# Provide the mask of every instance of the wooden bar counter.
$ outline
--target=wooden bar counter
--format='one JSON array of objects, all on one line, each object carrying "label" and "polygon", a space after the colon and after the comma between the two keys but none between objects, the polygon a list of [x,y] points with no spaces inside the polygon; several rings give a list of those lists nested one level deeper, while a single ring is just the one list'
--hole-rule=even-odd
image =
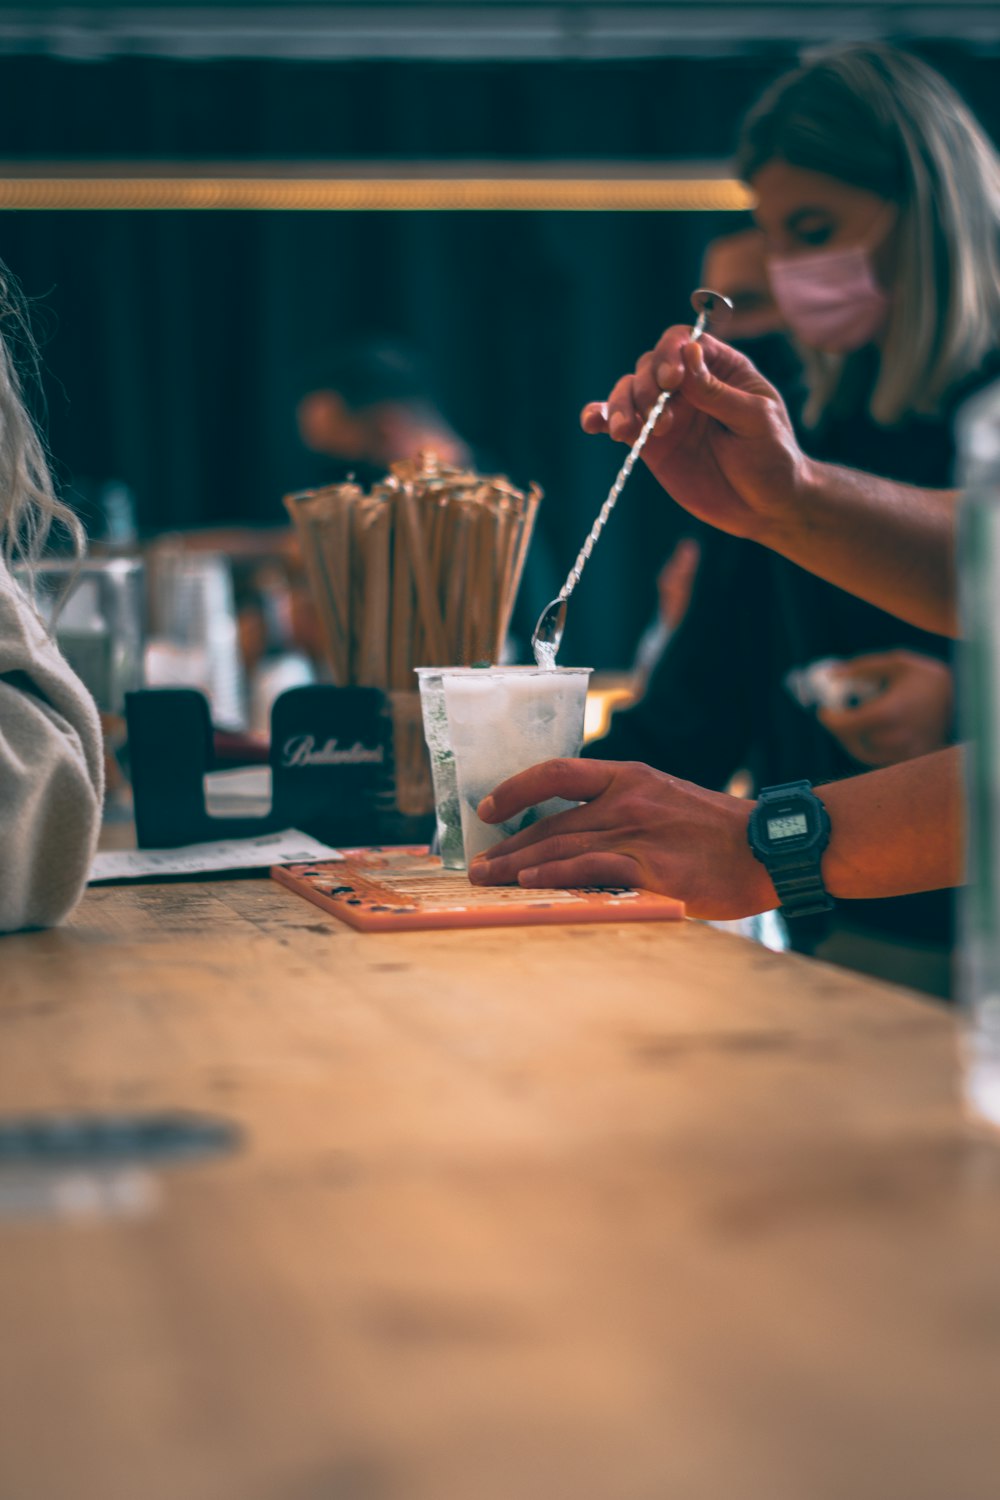
[{"label": "wooden bar counter", "polygon": [[267,880],[92,889],[66,929],[0,939],[0,1108],[10,1113],[188,1111],[234,1122],[243,1144],[228,1156],[150,1168],[146,1207],[97,1215],[0,1214],[0,1500],[993,1500],[1000,1492],[1000,1142],[968,1125],[959,1106],[954,1021],[915,996],[692,923],[373,936],[357,934]]}]

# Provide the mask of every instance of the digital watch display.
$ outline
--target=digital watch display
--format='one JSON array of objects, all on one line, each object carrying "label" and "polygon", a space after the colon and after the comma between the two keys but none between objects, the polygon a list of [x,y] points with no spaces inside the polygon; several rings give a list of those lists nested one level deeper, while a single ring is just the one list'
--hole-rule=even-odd
[{"label": "digital watch display", "polygon": [[823,886],[820,861],[830,839],[830,820],[826,808],[807,780],[762,789],[748,825],[748,838],[753,854],[766,868],[780,900],[782,913],[788,917],[804,916],[831,910],[834,904]]}]

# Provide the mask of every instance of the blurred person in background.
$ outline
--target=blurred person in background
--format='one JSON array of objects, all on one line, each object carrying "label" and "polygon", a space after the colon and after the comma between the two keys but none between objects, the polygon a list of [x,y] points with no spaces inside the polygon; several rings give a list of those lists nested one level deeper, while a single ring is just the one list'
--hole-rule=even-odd
[{"label": "blurred person in background", "polygon": [[[392,463],[432,450],[445,465],[468,465],[473,456],[429,395],[428,380],[417,354],[400,342],[366,336],[319,351],[302,365],[294,416],[299,439],[309,456],[294,488],[311,489],[352,480],[367,489],[385,478]],[[271,706],[277,693],[326,674],[325,648],[293,532],[282,532],[280,538],[266,539],[265,555],[240,558],[234,543],[222,548],[232,554],[241,651],[250,686],[252,727],[262,733],[268,726]]]},{"label": "blurred person in background", "polygon": [[[810,456],[934,489],[952,483],[955,414],[964,400],[1000,372],[1000,163],[991,144],[953,89],[928,66],[889,47],[865,46],[826,52],[772,85],[745,121],[738,153],[740,173],[754,191],[773,299],[803,361],[804,393],[797,426]],[[640,760],[711,788],[722,788],[737,768],[748,764],[759,787],[806,778],[815,784],[936,750],[952,738],[952,683],[947,643],[874,608],[745,541],[716,534],[701,537],[702,556],[687,615],[657,666],[642,701],[615,717],[608,737],[587,750],[597,758]],[[793,947],[942,995],[949,994],[953,914],[950,894],[934,892],[898,900],[840,902],[831,920],[804,918],[790,927]],[[875,687],[877,695],[857,708],[805,710],[785,687],[789,672],[826,658],[850,659],[843,670]]]},{"label": "blurred person in background", "polygon": [[[18,375],[6,341],[0,336],[0,932],[56,924],[68,914],[83,892],[97,840],[103,799],[104,753],[97,707],[66,661],[37,613],[29,591],[14,575],[15,567],[23,578],[40,559],[53,524],[65,528],[78,552],[83,550],[83,532],[75,515],[57,499],[44,449],[26,408]],[[33,353],[30,333],[8,272],[0,265],[0,325],[13,332],[21,347]]]},{"label": "blurred person in background", "polygon": [[303,446],[322,459],[316,468],[316,487],[353,478],[365,488],[384,478],[391,464],[414,457],[422,451],[433,451],[444,465],[472,466],[473,454],[446,419],[429,393],[428,380],[416,355],[400,343],[373,339],[360,339],[320,353],[303,370],[295,419]]},{"label": "blurred person in background", "polygon": [[[443,465],[471,469],[482,474],[494,474],[502,466],[495,455],[473,446],[458,434],[436,401],[429,376],[419,355],[402,343],[373,337],[358,339],[317,354],[303,368],[295,417],[301,442],[319,459],[312,464],[313,479],[299,488],[313,488],[352,479],[365,489],[384,479],[391,465],[424,452],[433,453]],[[528,659],[530,634],[542,604],[552,597],[562,580],[545,538],[536,527],[514,609],[504,660]]]}]

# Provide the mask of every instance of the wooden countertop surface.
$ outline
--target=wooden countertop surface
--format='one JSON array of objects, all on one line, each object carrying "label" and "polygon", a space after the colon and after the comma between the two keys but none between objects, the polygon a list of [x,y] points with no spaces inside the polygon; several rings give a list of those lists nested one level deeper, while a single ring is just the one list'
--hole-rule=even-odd
[{"label": "wooden countertop surface", "polygon": [[229,1157],[155,1171],[159,1202],[147,1213],[92,1219],[3,1216],[0,1199],[0,1498],[7,1500],[740,1500],[993,1500],[1000,1491],[1000,1145],[965,1124],[958,1102],[952,1019],[904,992],[696,925],[359,935],[274,884],[257,881],[92,889],[66,929],[0,939],[0,1104],[10,1111],[186,1109],[232,1120],[244,1131],[244,1148]]}]

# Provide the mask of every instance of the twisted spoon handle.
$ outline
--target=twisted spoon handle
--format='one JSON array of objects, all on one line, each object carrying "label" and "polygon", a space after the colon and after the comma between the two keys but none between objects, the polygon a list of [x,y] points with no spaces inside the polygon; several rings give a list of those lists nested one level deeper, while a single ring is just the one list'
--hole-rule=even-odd
[{"label": "twisted spoon handle", "polygon": [[[592,527],[557,597],[562,601],[566,601],[579,581],[584,567],[589,559],[595,546],[648,439],[673,393],[663,390],[652,408],[639,435],[632,446]],[[707,316],[704,310],[699,315],[692,331],[692,341],[698,341],[706,326]]]}]

